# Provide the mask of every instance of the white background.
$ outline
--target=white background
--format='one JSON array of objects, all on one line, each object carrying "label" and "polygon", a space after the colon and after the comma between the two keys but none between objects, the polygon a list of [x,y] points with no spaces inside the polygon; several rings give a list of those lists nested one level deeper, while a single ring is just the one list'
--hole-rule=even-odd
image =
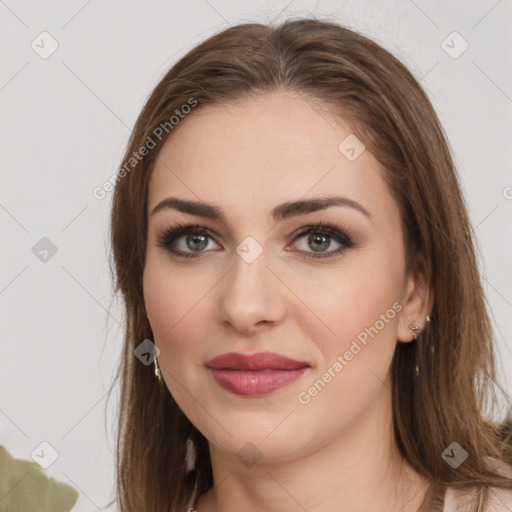
[{"label": "white background", "polygon": [[[91,191],[117,171],[132,127],[146,97],[172,63],[204,38],[230,25],[250,21],[277,22],[291,16],[314,15],[333,19],[373,38],[404,61],[426,89],[444,125],[460,173],[481,258],[480,264],[496,331],[501,380],[512,394],[512,379],[504,380],[512,367],[511,335],[512,329],[512,167],[512,0],[452,1],[401,0],[327,1],[275,1],[195,0],[138,2],[122,0],[25,1],[1,0],[0,5],[0,73],[1,165],[0,212],[1,242],[0,304],[1,360],[0,442],[17,458],[27,459],[42,440],[50,443],[60,455],[47,473],[79,489],[80,497],[73,511],[116,510],[107,506],[114,493],[113,446],[116,399],[106,397],[122,345],[122,312],[112,298],[106,241],[111,194],[101,201],[94,198]],[[455,30],[469,43],[468,49],[455,60],[444,51],[441,44]],[[44,60],[30,46],[45,30],[59,43],[56,51]],[[58,252],[44,264],[31,251],[42,237],[50,238]],[[452,36],[448,44],[459,50],[463,41]]]}]

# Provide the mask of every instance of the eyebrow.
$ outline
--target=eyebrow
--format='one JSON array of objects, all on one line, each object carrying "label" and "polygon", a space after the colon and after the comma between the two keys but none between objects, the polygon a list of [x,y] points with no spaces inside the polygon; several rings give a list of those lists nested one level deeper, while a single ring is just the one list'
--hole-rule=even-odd
[{"label": "eyebrow", "polygon": [[[359,203],[349,198],[336,196],[327,196],[286,202],[279,205],[274,208],[271,213],[274,222],[278,222],[294,216],[315,212],[334,206],[343,206],[352,208],[361,213],[373,222],[374,218],[368,210]],[[228,225],[224,214],[220,208],[216,206],[203,201],[185,200],[174,197],[170,197],[163,200],[156,205],[152,211],[151,215],[155,215],[156,213],[165,209],[174,209],[184,213],[203,217],[220,221]]]}]

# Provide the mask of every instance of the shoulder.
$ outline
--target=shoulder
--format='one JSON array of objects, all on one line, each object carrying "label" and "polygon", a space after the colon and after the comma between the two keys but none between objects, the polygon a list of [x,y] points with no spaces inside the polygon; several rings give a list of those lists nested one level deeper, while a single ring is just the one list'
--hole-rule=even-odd
[{"label": "shoulder", "polygon": [[[467,490],[460,490],[449,487],[446,490],[443,512],[474,512],[476,503],[479,503],[479,488],[474,488]],[[493,487],[489,487],[485,512],[512,512],[512,489],[508,489]],[[499,461],[492,460],[491,463],[495,468],[497,472],[512,479],[512,465]]]}]

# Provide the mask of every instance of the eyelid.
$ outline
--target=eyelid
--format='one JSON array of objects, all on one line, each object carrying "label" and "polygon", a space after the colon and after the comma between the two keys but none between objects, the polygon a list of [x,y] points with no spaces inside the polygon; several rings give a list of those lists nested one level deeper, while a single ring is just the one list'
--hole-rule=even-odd
[{"label": "eyelid", "polygon": [[337,236],[344,239],[343,241],[355,245],[357,241],[356,235],[349,229],[338,225],[334,222],[318,222],[316,223],[312,223],[300,228],[295,232],[293,240],[301,237],[310,232],[316,232],[328,234],[333,238]]}]

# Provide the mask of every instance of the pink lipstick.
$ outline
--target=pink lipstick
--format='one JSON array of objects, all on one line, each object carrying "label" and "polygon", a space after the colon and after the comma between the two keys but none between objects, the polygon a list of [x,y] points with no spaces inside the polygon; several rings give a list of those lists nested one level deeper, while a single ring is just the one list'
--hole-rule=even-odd
[{"label": "pink lipstick", "polygon": [[300,362],[278,354],[267,352],[262,352],[250,355],[239,353],[229,353],[218,356],[209,361],[206,365],[219,385],[225,389],[235,394],[245,396],[258,396],[265,395],[292,383],[299,378],[311,366],[306,362]]}]

